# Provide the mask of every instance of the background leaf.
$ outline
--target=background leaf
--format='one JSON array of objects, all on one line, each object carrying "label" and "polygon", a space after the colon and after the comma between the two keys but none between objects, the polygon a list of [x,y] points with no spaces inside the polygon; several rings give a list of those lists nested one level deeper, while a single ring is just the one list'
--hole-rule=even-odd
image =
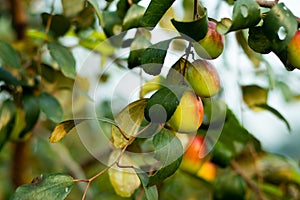
[{"label": "background leaf", "polygon": [[180,165],[182,160],[183,150],[183,148],[180,141],[175,135],[172,131],[163,128],[155,135],[153,139],[153,143],[155,148],[155,157],[160,163],[160,169],[153,174],[154,175],[149,176],[149,179],[148,186],[151,186],[158,183],[163,181],[170,176],[176,172]]},{"label": "background leaf", "polygon": [[12,100],[7,100],[3,102],[0,105],[0,151],[9,138],[13,127],[15,114],[16,112],[16,107]]},{"label": "background leaf", "polygon": [[147,8],[145,13],[141,20],[140,25],[143,27],[150,27],[154,28],[165,13],[171,6],[174,2],[176,0],[165,0],[163,1],[159,0],[151,0],[151,1],[148,7]]},{"label": "background leaf", "polygon": [[63,114],[63,110],[60,104],[57,99],[50,94],[45,92],[39,95],[39,105],[42,112],[51,120],[56,123],[60,122],[62,120]]},{"label": "background leaf", "polygon": [[54,37],[57,37],[62,36],[70,29],[71,25],[71,23],[68,18],[67,18],[63,15],[56,14],[56,15],[51,16],[51,14],[46,13],[42,13],[42,21],[44,26],[46,27],[48,23],[49,18],[52,17],[51,25],[50,26],[50,30],[54,35]]},{"label": "background leaf", "polygon": [[87,0],[93,7],[94,8],[99,19],[100,24],[101,26],[101,19],[102,13],[97,0]]},{"label": "background leaf", "polygon": [[74,183],[73,179],[71,176],[64,174],[51,174],[49,175],[42,175],[33,179],[32,183],[24,185],[18,187],[11,199],[12,200],[43,200],[50,199],[61,200],[65,199],[70,192]]},{"label": "background leaf", "polygon": [[9,71],[3,67],[0,67],[0,81],[4,81],[7,85],[20,86],[25,86],[25,83],[21,81],[16,77],[9,72],[11,71]]},{"label": "background leaf", "polygon": [[255,105],[262,104],[266,104],[267,102],[268,94],[268,90],[267,88],[263,88],[259,86],[255,85],[246,85],[248,86],[243,86],[241,87],[244,101],[249,107],[251,109],[254,111],[261,111],[262,109],[257,108],[257,106]]},{"label": "background leaf", "polygon": [[67,0],[62,0],[63,12],[66,17],[73,17],[77,15],[78,13],[84,9],[84,4],[85,0],[75,0],[71,1]]},{"label": "background leaf", "polygon": [[[109,37],[110,37],[119,33],[121,30],[122,21],[121,20],[117,14],[117,12],[113,11],[104,11],[103,10],[102,15],[101,23],[106,36]],[[119,29],[118,27],[119,25]]]},{"label": "background leaf", "polygon": [[25,112],[25,121],[26,125],[21,134],[20,133],[20,137],[24,137],[24,135],[34,127],[38,120],[40,112],[40,110],[39,106],[36,106],[39,104],[39,100],[36,96],[29,94],[25,94],[22,96],[22,100],[23,108]]},{"label": "background leaf", "polygon": [[133,28],[135,28],[139,26],[140,20],[142,17],[145,11],[145,8],[142,6],[140,6],[135,4],[130,7],[125,16],[123,22],[123,31]]},{"label": "background leaf", "polygon": [[66,77],[71,78],[75,78],[76,74],[75,63],[76,65],[75,60],[72,54],[68,48],[56,42],[52,42],[48,43],[48,48],[50,52],[51,57],[56,61],[60,68],[62,72]]},{"label": "background leaf", "polygon": [[0,58],[3,62],[11,67],[18,69],[22,68],[21,67],[18,56],[17,52],[7,43],[4,41],[0,40]]},{"label": "background leaf", "polygon": [[289,123],[286,119],[279,111],[267,104],[257,104],[256,106],[264,109],[272,113],[273,114],[285,123],[289,131],[291,131],[291,128]]}]

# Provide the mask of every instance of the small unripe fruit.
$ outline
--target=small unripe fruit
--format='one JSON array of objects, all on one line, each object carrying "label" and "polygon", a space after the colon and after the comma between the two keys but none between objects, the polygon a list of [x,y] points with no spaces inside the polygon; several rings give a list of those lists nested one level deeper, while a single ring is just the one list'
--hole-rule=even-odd
[{"label": "small unripe fruit", "polygon": [[180,98],[180,102],[170,120],[166,123],[175,130],[179,132],[183,132],[188,133],[196,132],[202,123],[204,113],[202,101],[191,91],[185,91],[181,99]]},{"label": "small unripe fruit", "polygon": [[290,42],[289,41],[288,48],[288,60],[289,62],[292,66],[297,68],[300,69],[300,30],[297,30],[294,36]]},{"label": "small unripe fruit", "polygon": [[189,65],[188,64],[187,80],[194,90],[197,95],[201,97],[210,97],[215,95],[219,92],[220,88],[220,81],[219,76],[216,70],[212,64],[207,61],[198,59]]},{"label": "small unripe fruit", "polygon": [[209,21],[208,24],[208,31],[205,37],[199,41],[198,42],[194,42],[193,45],[196,52],[200,57],[207,59],[214,59],[218,57],[223,52],[224,46],[224,35],[222,35],[216,31],[216,23],[212,21]]}]

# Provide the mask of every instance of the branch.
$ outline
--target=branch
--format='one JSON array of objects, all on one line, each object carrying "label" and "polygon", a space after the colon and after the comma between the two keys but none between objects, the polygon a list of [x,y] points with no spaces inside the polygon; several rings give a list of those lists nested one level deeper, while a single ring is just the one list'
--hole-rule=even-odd
[{"label": "branch", "polygon": [[231,166],[242,178],[243,176],[243,178],[251,189],[256,193],[259,200],[266,200],[268,199],[264,196],[259,187],[243,170],[238,164],[237,162],[233,161],[231,161]]},{"label": "branch", "polygon": [[10,3],[12,18],[12,23],[17,35],[17,39],[20,40],[24,39],[26,35],[26,15],[23,9],[23,1],[19,0],[12,0],[8,1]]},{"label": "branch", "polygon": [[[279,0],[270,1],[262,0],[256,0],[256,1],[261,7],[270,8],[271,8],[279,3]],[[296,16],[295,16],[298,23],[300,26],[300,18]]]},{"label": "branch", "polygon": [[276,5],[278,4],[279,0],[270,1],[262,0],[256,0],[257,3],[262,7],[271,8]]}]

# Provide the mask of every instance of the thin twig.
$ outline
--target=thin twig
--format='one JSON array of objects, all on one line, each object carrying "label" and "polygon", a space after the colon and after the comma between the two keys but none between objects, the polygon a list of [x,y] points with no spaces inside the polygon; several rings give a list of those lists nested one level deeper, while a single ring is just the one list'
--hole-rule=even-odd
[{"label": "thin twig", "polygon": [[258,185],[249,177],[248,176],[242,169],[235,160],[231,161],[231,166],[239,175],[243,177],[243,178],[251,189],[257,194],[257,198],[260,200],[268,200],[263,194],[260,189]]},{"label": "thin twig", "polygon": [[198,0],[194,0],[194,8],[193,19],[195,20],[199,18],[198,5]]},{"label": "thin twig", "polygon": [[278,4],[279,0],[270,1],[260,0],[256,0],[257,3],[262,7],[271,8],[276,5]]},{"label": "thin twig", "polygon": [[189,44],[186,50],[186,60],[184,64],[183,73],[183,77],[186,77],[187,69],[187,65],[189,56],[191,51],[192,44],[190,41]]},{"label": "thin twig", "polygon": [[[270,1],[262,0],[256,0],[256,1],[261,7],[270,8],[271,8],[279,3],[279,0]],[[300,18],[296,16],[295,16],[298,23],[300,26]]]}]

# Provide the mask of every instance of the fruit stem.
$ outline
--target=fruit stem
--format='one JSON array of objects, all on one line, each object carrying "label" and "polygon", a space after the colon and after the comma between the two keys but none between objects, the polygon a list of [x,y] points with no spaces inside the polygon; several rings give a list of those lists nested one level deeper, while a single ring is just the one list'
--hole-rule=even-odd
[{"label": "fruit stem", "polygon": [[183,69],[183,74],[182,72],[184,78],[185,76],[186,78],[187,68],[187,64],[190,53],[191,55],[191,50],[192,44],[190,41],[189,44],[186,50],[186,58]]}]

